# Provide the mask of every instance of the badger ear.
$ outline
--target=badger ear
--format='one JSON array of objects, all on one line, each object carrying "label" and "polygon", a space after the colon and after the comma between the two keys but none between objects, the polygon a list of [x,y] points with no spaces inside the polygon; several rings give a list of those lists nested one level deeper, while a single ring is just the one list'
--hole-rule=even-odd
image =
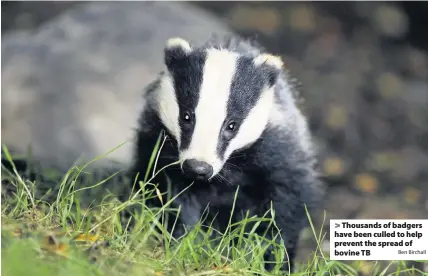
[{"label": "badger ear", "polygon": [[276,82],[279,74],[283,69],[283,62],[281,58],[282,57],[272,55],[270,54],[264,53],[254,58],[254,64],[260,68],[264,73],[267,77],[269,86],[273,86]]},{"label": "badger ear", "polygon": [[174,37],[167,40],[166,45],[164,51],[164,55],[165,63],[168,68],[171,68],[171,65],[176,61],[185,58],[192,50],[190,43],[183,39],[178,37]]}]

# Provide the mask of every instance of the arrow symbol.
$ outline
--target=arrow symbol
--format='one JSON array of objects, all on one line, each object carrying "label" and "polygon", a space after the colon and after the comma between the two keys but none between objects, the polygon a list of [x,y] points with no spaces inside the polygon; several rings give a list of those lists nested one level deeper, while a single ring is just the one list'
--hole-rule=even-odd
[{"label": "arrow symbol", "polygon": [[339,223],[335,223],[335,228],[339,228],[340,226],[340,224]]}]

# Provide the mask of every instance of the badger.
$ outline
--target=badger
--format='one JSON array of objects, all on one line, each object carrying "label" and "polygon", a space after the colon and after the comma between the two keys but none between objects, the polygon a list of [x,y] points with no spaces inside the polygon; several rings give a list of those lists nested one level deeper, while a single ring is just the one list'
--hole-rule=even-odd
[{"label": "badger", "polygon": [[[230,36],[213,36],[199,46],[179,37],[168,39],[164,50],[164,69],[146,89],[145,102],[140,115],[136,138],[134,159],[130,172],[137,181],[142,181],[148,171],[153,173],[148,165],[160,133],[164,133],[166,141],[158,154],[157,168],[167,167],[151,181],[157,184],[157,188],[165,198],[155,198],[147,204],[160,207],[170,192],[169,198],[177,196],[172,204],[182,210],[177,216],[171,216],[171,221],[177,220],[172,234],[176,237],[183,235],[186,228],[196,224],[204,212],[208,212],[218,230],[225,231],[231,217],[233,222],[238,222],[247,213],[262,217],[271,207],[274,211],[274,220],[280,235],[275,238],[282,240],[288,255],[280,265],[283,270],[293,270],[300,233],[307,224],[308,218],[306,210],[313,210],[322,195],[321,182],[317,172],[316,150],[312,141],[307,120],[298,106],[298,97],[283,64],[281,57],[268,53],[256,41]],[[275,267],[273,254],[267,250],[265,256],[265,268],[270,271]],[[262,224],[257,228],[258,234],[266,234],[274,240],[273,232],[266,231],[272,226]]]}]

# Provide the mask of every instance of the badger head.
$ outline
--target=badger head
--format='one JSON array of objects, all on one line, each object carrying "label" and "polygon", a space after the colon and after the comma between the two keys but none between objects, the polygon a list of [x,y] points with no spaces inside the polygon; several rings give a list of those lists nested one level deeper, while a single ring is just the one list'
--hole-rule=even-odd
[{"label": "badger head", "polygon": [[195,180],[208,180],[220,172],[228,158],[235,152],[250,145],[259,139],[268,124],[271,109],[274,102],[274,86],[282,67],[281,58],[267,54],[261,54],[255,57],[249,57],[226,49],[204,48],[194,48],[186,41],[180,38],[173,38],[168,40],[165,49],[165,58],[166,72],[161,79],[160,88],[157,94],[157,109],[160,119],[169,133],[174,137],[177,143],[181,168],[185,174]]}]

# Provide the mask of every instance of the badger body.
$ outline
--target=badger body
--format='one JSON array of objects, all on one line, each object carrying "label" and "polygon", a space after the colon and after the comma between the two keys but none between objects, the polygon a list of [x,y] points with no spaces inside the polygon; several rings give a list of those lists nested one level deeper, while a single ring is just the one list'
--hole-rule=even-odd
[{"label": "badger body", "polygon": [[[252,42],[234,37],[214,37],[202,45],[196,47],[180,37],[168,40],[165,49],[165,69],[153,83],[146,89],[145,102],[140,118],[135,149],[134,163],[131,171],[132,177],[143,181],[155,145],[160,133],[164,132],[166,137],[157,162],[158,169],[177,161],[177,165],[168,167],[151,182],[158,184],[159,191],[166,194],[169,181],[172,189],[170,199],[185,189],[172,204],[176,207],[182,206],[173,235],[177,237],[184,234],[184,227],[195,225],[208,210],[208,218],[215,218],[213,225],[220,231],[224,231],[228,225],[234,203],[232,222],[239,221],[246,213],[263,217],[272,206],[275,212],[275,221],[287,250],[288,258],[281,264],[284,269],[292,268],[300,233],[307,222],[306,205],[311,211],[320,198],[319,181],[315,167],[316,158],[306,120],[296,105],[296,96],[285,72],[280,58],[266,53],[262,48]],[[269,227],[262,224],[257,231],[262,235]],[[149,204],[161,206],[160,200],[154,199]],[[267,252],[264,259],[273,261],[271,253]],[[274,264],[266,263],[266,269],[272,269]],[[172,216],[169,226],[175,221]],[[239,186],[235,203],[235,194]]]}]

